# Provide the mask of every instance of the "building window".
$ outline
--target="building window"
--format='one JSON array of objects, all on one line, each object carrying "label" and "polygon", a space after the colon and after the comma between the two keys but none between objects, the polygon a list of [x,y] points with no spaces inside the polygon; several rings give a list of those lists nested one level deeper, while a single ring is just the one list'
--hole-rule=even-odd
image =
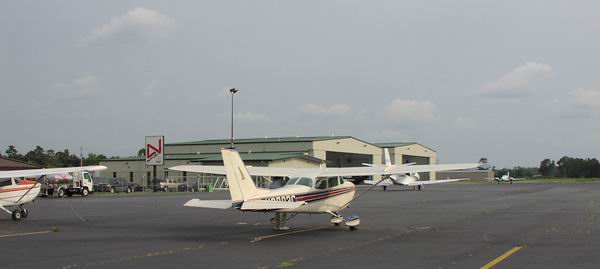
[{"label": "building window", "polygon": [[113,177],[112,175],[113,179],[116,179],[117,175],[117,173],[115,172],[113,172]]},{"label": "building window", "polygon": [[183,182],[187,182],[187,172],[185,171],[182,172],[183,178]]},{"label": "building window", "polygon": [[130,176],[129,174],[130,178],[130,182],[133,182],[134,176],[134,172],[130,172]]}]

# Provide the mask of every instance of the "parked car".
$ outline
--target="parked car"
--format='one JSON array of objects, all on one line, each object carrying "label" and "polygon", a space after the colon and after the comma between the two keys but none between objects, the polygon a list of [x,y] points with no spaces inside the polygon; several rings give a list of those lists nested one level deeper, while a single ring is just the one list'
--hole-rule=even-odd
[{"label": "parked car", "polygon": [[175,191],[179,190],[179,186],[180,184],[176,179],[172,179],[166,178],[168,179],[161,180],[159,187],[160,190],[164,192],[171,191]]},{"label": "parked car", "polygon": [[133,182],[128,182],[119,179],[115,179],[108,182],[100,182],[94,185],[94,191],[101,192],[108,192],[112,193],[123,192],[127,193],[144,191],[144,187],[137,183]]},{"label": "parked car", "polygon": [[179,184],[178,189],[179,192],[187,192],[185,191],[194,192],[199,191],[199,189],[198,182],[194,181],[188,181],[187,183],[185,182]]}]

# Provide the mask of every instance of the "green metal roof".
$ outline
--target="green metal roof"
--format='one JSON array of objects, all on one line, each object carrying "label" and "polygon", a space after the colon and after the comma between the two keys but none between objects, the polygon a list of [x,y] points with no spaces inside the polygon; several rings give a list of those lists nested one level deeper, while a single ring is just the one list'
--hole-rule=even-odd
[{"label": "green metal roof", "polygon": [[[294,158],[299,158],[304,159],[315,162],[323,162],[323,160],[307,155],[303,152],[260,152],[256,153],[240,153],[241,158],[245,161],[265,161],[284,160]],[[222,161],[222,157],[221,153],[205,153],[203,154],[173,154],[165,155],[165,160],[183,160],[197,162]],[[143,161],[146,159],[142,156],[140,157],[136,156],[135,157],[131,157],[103,160],[106,161]]]},{"label": "green metal roof", "polygon": [[[297,142],[311,142],[338,139],[353,138],[350,136],[314,136],[310,137],[279,137],[267,138],[269,137],[261,138],[254,138],[238,139],[234,139],[235,144],[265,143],[274,143]],[[227,144],[231,143],[229,139],[215,139],[213,140],[206,140],[186,142],[172,143],[165,144],[168,146],[187,145],[206,145]]]},{"label": "green metal roof", "polygon": [[419,145],[428,149],[435,152],[435,150],[416,142],[390,142],[386,143],[373,143],[377,146],[383,148],[389,148],[402,147],[412,145]]}]

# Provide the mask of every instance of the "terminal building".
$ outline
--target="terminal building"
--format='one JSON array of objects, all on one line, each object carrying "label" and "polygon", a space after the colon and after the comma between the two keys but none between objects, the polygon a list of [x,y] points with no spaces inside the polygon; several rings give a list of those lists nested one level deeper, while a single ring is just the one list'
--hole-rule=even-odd
[{"label": "terminal building", "polygon": [[[317,168],[324,164],[328,167],[363,167],[363,163],[382,164],[384,159],[383,154],[383,149],[388,147],[392,163],[436,164],[437,160],[437,153],[432,149],[414,142],[388,143],[371,143],[349,136],[319,136],[315,137],[287,137],[235,139],[235,145],[246,165],[273,167],[308,168]],[[221,149],[230,147],[230,141],[226,139],[218,139],[164,144],[164,166],[157,166],[157,179],[172,178],[184,183],[189,178],[198,175],[189,175],[184,172],[173,171],[166,169],[173,166],[189,164],[212,165],[222,165]],[[109,168],[101,172],[101,177],[119,179],[145,185],[151,185],[153,167],[145,165],[145,160],[144,156],[104,160],[100,164]],[[422,180],[436,180],[435,172],[421,175]]]}]

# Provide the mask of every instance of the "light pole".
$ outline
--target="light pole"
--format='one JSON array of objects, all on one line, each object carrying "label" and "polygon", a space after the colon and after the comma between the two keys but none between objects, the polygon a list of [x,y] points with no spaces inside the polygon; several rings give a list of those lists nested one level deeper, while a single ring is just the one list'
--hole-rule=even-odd
[{"label": "light pole", "polygon": [[234,121],[233,123],[234,117],[234,94],[238,92],[238,90],[234,88],[232,88],[230,89],[231,97],[231,127],[230,148],[233,149],[234,147]]}]

